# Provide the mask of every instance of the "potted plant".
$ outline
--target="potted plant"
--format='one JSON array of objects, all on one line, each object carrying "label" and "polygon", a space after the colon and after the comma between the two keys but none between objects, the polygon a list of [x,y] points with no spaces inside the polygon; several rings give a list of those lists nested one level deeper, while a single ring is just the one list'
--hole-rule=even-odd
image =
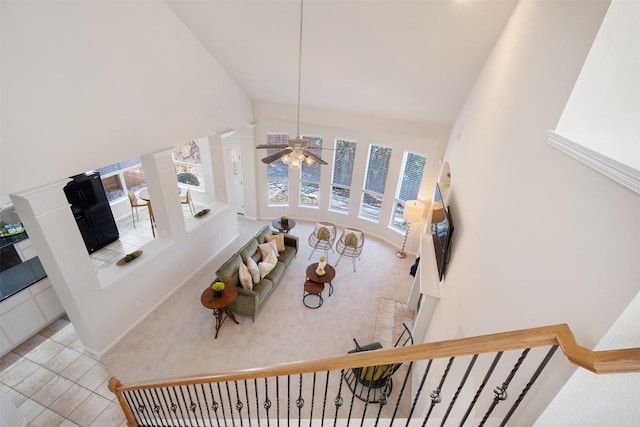
[{"label": "potted plant", "polygon": [[284,225],[288,225],[288,216],[286,215],[282,215],[280,219],[281,220],[281,224]]},{"label": "potted plant", "polygon": [[224,287],[225,289],[225,284],[222,282],[217,281],[219,282],[214,282],[211,287],[212,287],[213,291],[214,297],[219,297],[223,295]]}]

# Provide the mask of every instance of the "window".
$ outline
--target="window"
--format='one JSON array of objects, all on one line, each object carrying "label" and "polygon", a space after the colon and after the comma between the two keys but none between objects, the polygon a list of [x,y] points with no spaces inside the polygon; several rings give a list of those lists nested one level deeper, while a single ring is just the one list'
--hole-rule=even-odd
[{"label": "window", "polygon": [[[273,205],[288,205],[289,199],[288,177],[289,167],[280,160],[277,160],[267,165],[268,204]],[[289,137],[288,134],[266,134],[267,144],[288,144]],[[267,155],[272,155],[282,150],[278,148],[267,149]]]},{"label": "window", "polygon": [[364,186],[364,190],[360,207],[360,217],[377,221],[379,220],[383,194],[386,182],[391,154],[391,148],[377,145],[370,145]]},{"label": "window", "polygon": [[142,169],[140,159],[137,157],[131,159],[106,166],[98,169],[102,182],[104,188],[109,202],[114,201],[126,196],[129,189],[137,191],[147,186],[144,179],[144,175]]},{"label": "window", "polygon": [[329,208],[339,212],[348,213],[353,172],[355,160],[356,142],[343,140],[336,140],[331,191],[330,196]]},{"label": "window", "polygon": [[[300,198],[300,206],[313,206],[317,207],[319,203],[319,196],[321,172],[321,165],[315,161],[310,165],[304,160],[301,165]],[[306,150],[314,154],[319,157],[321,157],[322,137],[306,136],[302,138],[310,142]]]},{"label": "window", "polygon": [[173,151],[172,155],[178,182],[187,186],[203,189],[204,185],[199,146],[197,142],[192,140],[176,145]]},{"label": "window", "polygon": [[403,162],[401,177],[396,193],[393,216],[392,217],[390,226],[398,231],[405,232],[407,228],[407,223],[403,216],[405,202],[408,200],[413,200],[417,199],[419,188],[421,183],[426,162],[426,157],[415,153],[405,152]]}]

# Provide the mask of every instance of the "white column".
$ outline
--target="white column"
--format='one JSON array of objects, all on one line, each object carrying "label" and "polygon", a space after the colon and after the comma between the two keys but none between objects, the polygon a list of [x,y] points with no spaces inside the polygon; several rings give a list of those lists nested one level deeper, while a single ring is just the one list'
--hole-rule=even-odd
[{"label": "white column", "polygon": [[63,306],[83,344],[89,349],[95,348],[89,326],[91,314],[91,310],[83,309],[81,302],[86,299],[99,298],[101,287],[80,233],[64,193],[63,188],[66,182],[60,182],[48,186],[11,195],[14,206],[29,235],[31,241]]}]

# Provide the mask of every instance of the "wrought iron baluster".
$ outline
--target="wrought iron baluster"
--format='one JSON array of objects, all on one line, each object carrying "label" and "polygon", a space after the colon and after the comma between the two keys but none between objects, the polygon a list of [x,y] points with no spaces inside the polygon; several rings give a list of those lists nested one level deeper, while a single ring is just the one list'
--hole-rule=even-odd
[{"label": "wrought iron baluster", "polygon": [[229,406],[229,410],[230,418],[232,425],[233,426],[235,427],[235,419],[233,416],[233,401],[231,396],[231,392],[229,386],[229,382],[224,382],[227,394],[227,401]]},{"label": "wrought iron baluster", "polygon": [[256,421],[259,427],[260,425],[260,400],[258,397],[258,379],[254,377],[253,382],[253,390],[255,394],[256,398]]},{"label": "wrought iron baluster", "polygon": [[148,409],[145,405],[141,395],[141,390],[134,390],[132,396],[136,403],[136,411],[144,422],[145,423],[150,424],[151,420],[148,413]]},{"label": "wrought iron baluster", "polygon": [[280,427],[280,398],[279,387],[280,377],[278,376],[274,378],[276,378],[276,415],[277,427]]},{"label": "wrought iron baluster", "polygon": [[503,350],[499,352],[497,352],[489,368],[484,377],[482,382],[478,388],[460,423],[459,426],[462,427],[468,418],[479,397],[489,380],[503,354]]},{"label": "wrought iron baluster", "polygon": [[[149,389],[144,389],[146,390],[141,390],[141,394],[148,408],[149,412],[153,418],[156,423],[158,422],[159,414],[159,408],[154,402]],[[155,415],[158,414],[158,416]]]},{"label": "wrought iron baluster", "polygon": [[523,399],[533,384],[537,379],[548,363],[558,348],[558,345],[553,345],[549,350],[528,382],[510,409],[501,423],[499,427],[505,426],[508,421]]},{"label": "wrought iron baluster", "polygon": [[302,374],[299,374],[299,395],[297,400],[296,401],[296,405],[298,409],[298,427],[301,427],[302,409],[304,405],[304,400],[302,396],[302,384],[303,378]]},{"label": "wrought iron baluster", "polygon": [[325,384],[323,400],[322,409],[321,423],[321,427],[323,427],[324,423],[325,414],[326,410],[326,406],[328,393],[329,380],[330,376],[330,371],[326,372]]},{"label": "wrought iron baluster", "polygon": [[183,386],[179,386],[178,389],[180,391],[180,395],[182,399],[182,404],[184,407],[185,413],[188,415],[184,418],[188,421],[189,425],[189,426],[193,426],[191,419],[189,415],[190,406],[185,397],[184,394]]},{"label": "wrought iron baluster", "polygon": [[203,420],[208,420],[210,425],[212,425],[211,413],[210,412],[209,403],[207,397],[207,393],[203,383],[200,384],[201,388],[202,394],[204,400],[204,404],[206,411],[207,414],[206,419],[203,415]]},{"label": "wrought iron baluster", "polygon": [[[224,421],[224,425],[227,426],[227,421],[225,407],[225,401],[222,388],[221,383],[218,382],[217,385],[218,397],[220,402],[219,403],[223,421]],[[229,412],[232,417],[232,410],[230,408]]]},{"label": "wrought iron baluster", "polygon": [[271,407],[271,400],[269,399],[268,384],[268,379],[266,378],[264,379],[265,387],[265,397],[264,406],[266,413],[267,427],[270,427],[270,419],[269,410]]},{"label": "wrought iron baluster", "polygon": [[205,400],[204,405],[202,404],[200,396],[197,389],[197,386],[194,384],[190,386],[193,388],[193,391],[195,398],[200,414],[200,418],[203,422],[203,426],[206,427],[205,419],[206,419],[203,412],[203,405],[206,409],[207,405]]},{"label": "wrought iron baluster", "polygon": [[[336,410],[335,409],[334,422],[334,427],[336,427],[337,426],[337,422],[339,409],[343,404],[344,403],[343,399],[341,395],[342,390],[342,386],[344,378],[344,369],[342,369],[339,384],[338,393],[334,399],[334,403]],[[348,425],[348,420],[347,423]]]},{"label": "wrought iron baluster", "polygon": [[[391,427],[394,422],[405,390],[412,370],[413,365],[414,361],[410,361],[408,365],[407,371],[404,377],[402,386],[398,396],[396,400],[395,408],[389,423],[389,427]],[[381,405],[378,413],[375,425],[377,426],[381,413],[383,406]]]},{"label": "wrought iron baluster", "polygon": [[451,401],[442,419],[441,426],[444,426],[448,417],[460,394],[462,389],[463,388],[478,357],[478,354],[474,354],[467,368]]},{"label": "wrought iron baluster", "polygon": [[153,391],[155,395],[155,400],[158,402],[159,408],[162,413],[162,417],[165,421],[165,423],[170,420],[170,419],[165,411],[166,406],[163,403],[163,399],[161,399],[162,391],[162,389],[154,388]]},{"label": "wrought iron baluster", "polygon": [[[216,400],[214,391],[212,383],[209,383],[209,388],[211,399],[212,399],[211,408],[214,412],[214,415],[216,419],[216,422],[218,426],[220,425],[220,421],[218,416],[218,412],[219,404]],[[218,385],[218,391],[219,389],[219,383]]]},{"label": "wrought iron baluster", "polygon": [[445,382],[451,367],[455,358],[456,357],[450,357],[442,377],[437,388],[430,394],[431,398],[431,404],[424,420],[423,425],[424,426],[428,420],[436,404],[441,403],[442,399],[441,393],[444,382]]},{"label": "wrought iron baluster", "polygon": [[290,419],[291,399],[291,382],[290,384],[291,376],[287,374],[287,426],[291,425],[290,424]]},{"label": "wrought iron baluster", "polygon": [[133,400],[133,396],[131,391],[124,391],[123,393],[123,397],[127,403],[137,423],[137,424],[141,424],[141,422],[139,416],[137,415],[136,406]]},{"label": "wrought iron baluster", "polygon": [[235,409],[236,409],[238,413],[238,417],[240,422],[240,426],[242,427],[243,423],[242,410],[244,406],[241,400],[240,399],[240,394],[239,392],[238,381],[233,381],[236,395],[236,400]]},{"label": "wrought iron baluster", "polygon": [[[175,412],[174,414],[171,410],[172,406],[170,402],[172,402],[171,397],[169,393],[169,390],[165,387],[163,387],[159,389],[159,393],[162,398],[162,400],[164,403],[164,408],[166,408],[166,415],[167,413],[166,419],[172,423],[174,422],[174,419],[177,423],[177,419],[175,416]],[[167,398],[167,394],[168,396],[168,401]]]},{"label": "wrought iron baluster", "polygon": [[486,422],[488,418],[495,408],[499,402],[507,399],[508,395],[507,391],[509,384],[522,364],[524,360],[527,356],[531,348],[528,348],[524,350],[502,385],[495,388],[494,392],[495,396],[491,404],[480,423],[479,426],[483,426]]},{"label": "wrought iron baluster", "polygon": [[[185,386],[189,400],[189,411],[191,411],[190,418],[190,420],[194,420],[196,425],[196,427],[199,427],[199,423],[196,414],[196,410],[198,409],[199,403],[194,402],[194,399],[191,394],[191,389],[190,391],[189,385]],[[198,400],[196,395],[196,401]]]},{"label": "wrought iron baluster", "polygon": [[315,402],[315,397],[316,377],[316,373],[315,371],[313,372],[312,381],[311,401],[310,408],[309,423],[309,427],[311,427],[312,422],[313,418],[313,409]]},{"label": "wrought iron baluster", "polygon": [[420,384],[417,391],[408,416],[406,426],[408,426],[414,412],[416,408],[418,400],[420,397],[425,382],[433,361],[433,359],[429,359],[427,366],[424,371]]}]

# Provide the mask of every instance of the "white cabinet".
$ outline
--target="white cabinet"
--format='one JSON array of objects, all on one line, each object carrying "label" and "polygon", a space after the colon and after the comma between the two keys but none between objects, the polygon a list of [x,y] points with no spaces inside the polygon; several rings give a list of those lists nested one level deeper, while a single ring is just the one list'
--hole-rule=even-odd
[{"label": "white cabinet", "polygon": [[64,314],[64,309],[47,277],[40,281],[26,289],[0,302],[0,355],[6,353],[36,333],[48,324]]}]

